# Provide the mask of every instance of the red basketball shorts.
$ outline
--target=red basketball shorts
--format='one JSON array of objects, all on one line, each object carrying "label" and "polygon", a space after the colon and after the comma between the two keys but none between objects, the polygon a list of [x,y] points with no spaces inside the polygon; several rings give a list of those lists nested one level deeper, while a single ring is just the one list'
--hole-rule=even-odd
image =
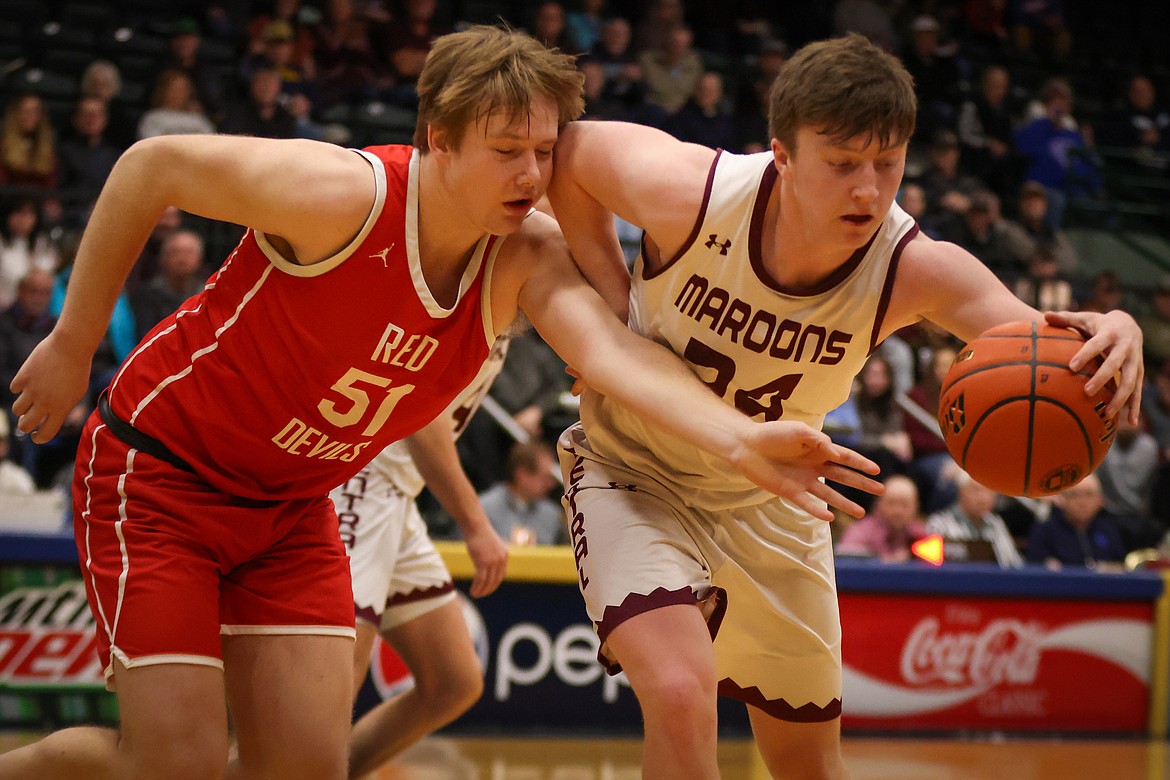
[{"label": "red basketball shorts", "polygon": [[96,618],[99,652],[108,682],[112,677],[112,657],[128,668],[155,664],[184,663],[223,668],[220,634],[311,635],[354,636],[354,615],[347,555],[340,539],[335,512],[327,496],[292,500],[257,501],[223,494],[195,475],[132,448],[115,438],[95,413],[88,422],[79,447],[73,487],[75,536],[90,606]]}]

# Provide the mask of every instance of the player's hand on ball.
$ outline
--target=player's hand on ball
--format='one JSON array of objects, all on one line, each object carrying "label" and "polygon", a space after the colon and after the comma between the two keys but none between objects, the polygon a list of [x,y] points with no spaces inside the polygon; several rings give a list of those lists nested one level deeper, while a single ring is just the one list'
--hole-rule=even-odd
[{"label": "player's hand on ball", "polygon": [[1075,328],[1087,337],[1086,343],[1070,362],[1070,368],[1076,372],[1099,354],[1104,361],[1085,388],[1087,395],[1093,395],[1111,380],[1117,379],[1116,391],[1107,408],[1107,415],[1115,416],[1127,408],[1130,424],[1138,426],[1144,372],[1142,331],[1133,317],[1123,311],[1115,310],[1107,313],[1089,312],[1051,312],[1044,314],[1048,323],[1055,326]]},{"label": "player's hand on ball", "polygon": [[864,515],[863,508],[823,482],[822,478],[878,495],[885,488],[865,474],[877,475],[880,469],[874,462],[847,448],[834,444],[827,435],[800,422],[778,421],[755,425],[750,439],[744,442],[739,453],[731,460],[737,469],[756,484],[790,501],[814,516],[827,521],[833,520],[833,514],[825,505],[836,507],[855,517]]}]

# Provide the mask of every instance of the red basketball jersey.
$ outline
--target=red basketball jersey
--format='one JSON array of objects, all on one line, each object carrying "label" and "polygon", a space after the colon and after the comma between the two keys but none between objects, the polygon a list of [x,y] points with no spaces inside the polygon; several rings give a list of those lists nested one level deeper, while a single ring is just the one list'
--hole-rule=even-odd
[{"label": "red basketball jersey", "polygon": [[335,256],[309,266],[294,265],[279,255],[263,234],[249,231],[204,289],[152,330],[127,360],[111,385],[109,400],[115,414],[164,444],[219,490],[248,498],[281,499],[322,495],[351,476],[391,442],[411,434],[435,418],[476,375],[494,340],[486,281],[501,240],[485,235],[477,246],[462,279],[456,304],[447,309],[435,301],[424,279],[418,256],[418,154],[409,146],[381,146],[360,151],[372,165],[378,191],[371,213],[357,238]]}]

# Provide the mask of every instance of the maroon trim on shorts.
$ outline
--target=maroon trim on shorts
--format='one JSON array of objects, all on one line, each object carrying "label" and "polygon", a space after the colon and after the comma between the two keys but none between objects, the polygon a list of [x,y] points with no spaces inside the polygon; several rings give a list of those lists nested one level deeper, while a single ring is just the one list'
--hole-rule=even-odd
[{"label": "maroon trim on shorts", "polygon": [[743,689],[729,678],[724,678],[718,682],[718,695],[744,702],[779,720],[790,722],[811,723],[829,722],[841,716],[841,702],[839,698],[831,700],[827,706],[821,708],[810,702],[795,708],[782,698],[767,700],[756,685]]},{"label": "maroon trim on shorts", "polygon": [[376,626],[380,624],[380,615],[376,613],[372,607],[366,606],[359,606],[355,604],[355,619],[363,621]]},{"label": "maroon trim on shorts", "polygon": [[388,608],[414,602],[435,598],[441,596],[454,590],[453,582],[449,581],[442,585],[421,589],[417,589],[401,594],[392,595],[387,601],[386,606]]},{"label": "maroon trim on shorts", "polygon": [[892,290],[900,258],[905,246],[919,234],[920,230],[918,224],[913,224],[910,230],[899,239],[892,253],[881,293],[870,340],[869,350],[867,354],[871,355],[877,349],[879,335],[889,304],[892,294]]},{"label": "maroon trim on shorts", "polygon": [[[690,587],[669,591],[661,586],[648,594],[630,593],[619,606],[606,606],[601,622],[595,625],[600,642],[603,648],[609,635],[618,625],[633,617],[663,607],[681,604],[700,604],[706,599],[698,599]],[[727,604],[726,590],[713,586],[707,598],[714,601],[707,623],[712,642],[716,637],[726,612]],[[605,657],[599,648],[597,659],[610,675],[615,675],[622,671],[621,665]]]}]

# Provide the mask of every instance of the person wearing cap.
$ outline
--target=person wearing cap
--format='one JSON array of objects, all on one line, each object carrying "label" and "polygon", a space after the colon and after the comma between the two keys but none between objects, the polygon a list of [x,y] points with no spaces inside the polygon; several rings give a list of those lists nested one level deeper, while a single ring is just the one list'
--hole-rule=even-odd
[{"label": "person wearing cap", "polygon": [[187,17],[178,20],[171,26],[167,55],[161,65],[163,70],[177,70],[185,73],[194,85],[196,97],[211,118],[218,119],[224,106],[224,97],[225,87],[218,71],[210,66],[200,52],[202,39],[200,26],[194,19]]},{"label": "person wearing cap", "polygon": [[272,22],[280,22],[287,31],[288,39],[293,43],[290,59],[295,67],[309,67],[312,61],[315,41],[310,31],[300,21],[302,11],[300,0],[274,0],[271,13],[258,15],[248,23],[247,32],[249,40],[247,50],[250,55],[264,52],[270,31],[269,26]]},{"label": "person wearing cap", "polygon": [[1040,182],[1026,180],[1019,190],[1016,220],[1004,220],[1004,239],[1017,264],[1024,267],[1039,248],[1046,248],[1054,257],[1061,272],[1070,275],[1075,273],[1078,267],[1078,257],[1064,230],[1047,222],[1048,204],[1048,191]]}]

